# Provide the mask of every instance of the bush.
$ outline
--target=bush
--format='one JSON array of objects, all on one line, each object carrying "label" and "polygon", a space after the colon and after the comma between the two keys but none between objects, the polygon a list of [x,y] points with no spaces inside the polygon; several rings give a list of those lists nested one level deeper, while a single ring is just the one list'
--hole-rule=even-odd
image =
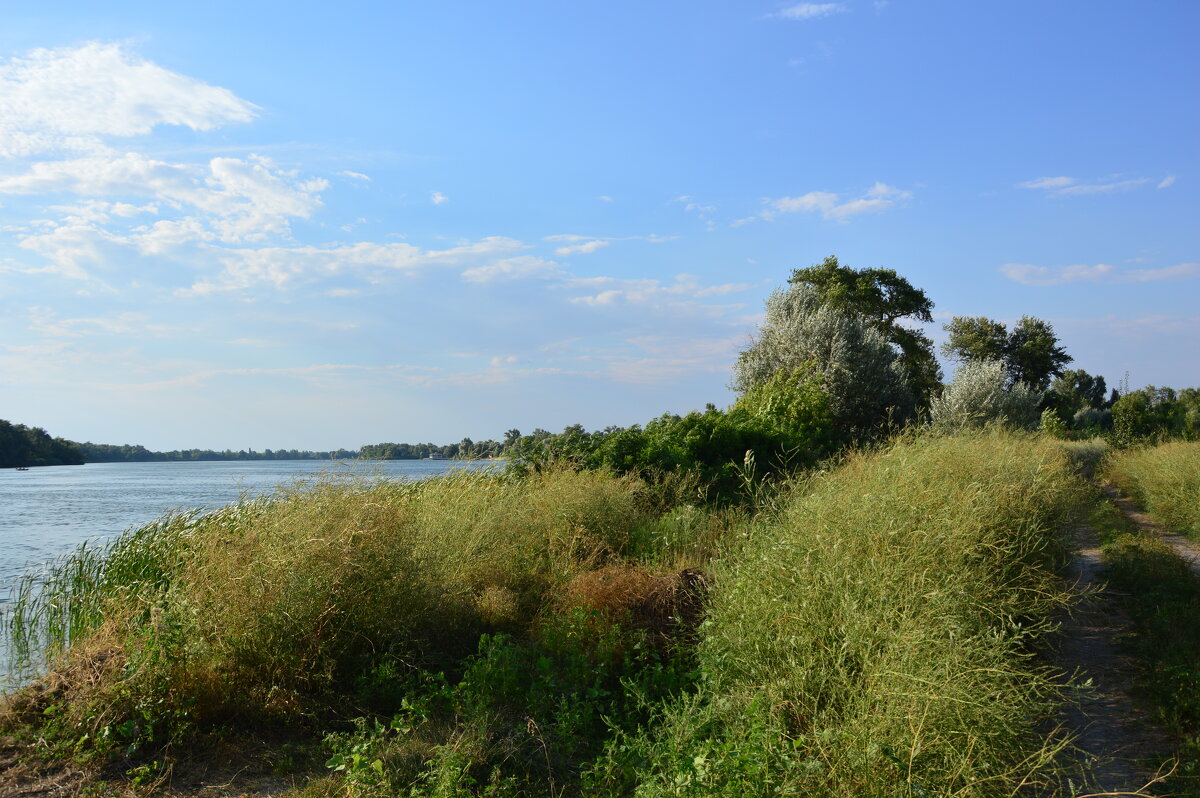
[{"label": "bush", "polygon": [[996,360],[967,361],[960,367],[954,380],[931,404],[931,423],[935,428],[946,431],[956,431],[980,427],[996,423],[1018,429],[1034,429],[1038,424],[1040,416],[1038,407],[1042,394],[1019,382],[1007,387],[1008,379],[1004,363]]}]

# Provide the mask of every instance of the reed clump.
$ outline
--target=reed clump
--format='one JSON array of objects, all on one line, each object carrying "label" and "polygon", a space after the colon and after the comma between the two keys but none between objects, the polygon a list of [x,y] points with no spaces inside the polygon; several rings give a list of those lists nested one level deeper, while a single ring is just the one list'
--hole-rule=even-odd
[{"label": "reed clump", "polygon": [[1200,539],[1200,442],[1175,441],[1155,446],[1139,447],[1118,452],[1109,458],[1105,468],[1105,476],[1120,489],[1131,496],[1162,523],[1196,539]]},{"label": "reed clump", "polygon": [[851,456],[841,468],[811,481],[775,515],[746,530],[746,543],[712,566],[713,593],[698,652],[701,690],[664,709],[655,724],[609,748],[609,758],[595,770],[596,784],[621,794],[620,774],[638,771],[639,795],[756,795],[769,783],[773,794],[840,796],[950,795],[961,796],[1008,795],[1039,782],[1048,789],[1063,740],[1036,724],[1052,714],[1056,690],[1051,675],[1037,665],[1030,651],[1052,628],[1050,613],[1069,599],[1056,574],[1064,556],[1058,533],[1087,495],[1059,445],[1030,437],[987,431],[967,436],[907,439],[879,453]]}]

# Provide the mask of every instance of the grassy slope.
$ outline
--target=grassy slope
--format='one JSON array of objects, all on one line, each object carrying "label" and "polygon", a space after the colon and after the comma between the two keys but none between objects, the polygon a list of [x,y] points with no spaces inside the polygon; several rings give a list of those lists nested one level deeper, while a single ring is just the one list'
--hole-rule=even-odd
[{"label": "grassy slope", "polygon": [[[468,474],[414,485],[318,484],[200,518],[170,518],[127,536],[106,553],[81,553],[63,563],[50,593],[28,595],[9,625],[35,649],[71,637],[76,643],[54,662],[56,675],[9,703],[5,725],[44,738],[58,752],[121,771],[152,775],[207,740],[287,727],[307,740],[276,763],[329,759],[338,772],[309,786],[307,795],[638,794],[1008,795],[1021,783],[1051,778],[1054,747],[1036,727],[1052,708],[1052,689],[1027,652],[1063,599],[1053,573],[1061,555],[1055,534],[1082,494],[1060,447],[1028,438],[986,435],[907,440],[800,483],[751,524],[734,513],[682,507],[661,515],[642,483],[595,474],[552,473],[523,481]],[[704,577],[677,567],[702,564],[713,550],[721,552]],[[706,583],[709,618],[696,629],[696,610]]]},{"label": "grassy slope", "polygon": [[1057,532],[1083,495],[1059,446],[1026,438],[984,436],[906,441],[881,454],[856,457],[784,502],[777,515],[752,527],[745,546],[715,564],[711,616],[699,649],[702,690],[665,710],[658,727],[610,751],[609,779],[637,768],[645,795],[756,795],[767,783],[779,795],[1009,795],[1019,784],[1051,779],[1055,743],[1033,729],[1033,720],[1049,713],[1053,689],[1027,653],[1052,608],[1065,599],[1054,576],[1061,556]]}]

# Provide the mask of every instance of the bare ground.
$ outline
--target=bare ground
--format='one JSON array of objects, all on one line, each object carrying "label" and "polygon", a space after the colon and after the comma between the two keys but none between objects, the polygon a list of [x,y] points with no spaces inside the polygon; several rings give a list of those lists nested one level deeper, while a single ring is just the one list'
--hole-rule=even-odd
[{"label": "bare ground", "polygon": [[[1077,734],[1082,769],[1092,771],[1087,788],[1092,794],[1155,795],[1155,777],[1169,771],[1175,740],[1155,723],[1145,707],[1131,695],[1137,664],[1120,651],[1119,637],[1130,634],[1130,622],[1110,591],[1102,591],[1101,560],[1098,536],[1092,528],[1081,525],[1074,530],[1075,552],[1068,571],[1086,597],[1063,623],[1061,645],[1055,664],[1066,672],[1080,675],[1076,681],[1091,685],[1064,714],[1064,723]],[[1121,495],[1110,486],[1103,487],[1119,509],[1145,533],[1162,538],[1200,577],[1200,545],[1157,524],[1129,498]]]},{"label": "bare ground", "polygon": [[1155,535],[1169,545],[1181,559],[1187,563],[1193,574],[1200,577],[1200,544],[1180,534],[1172,532],[1156,522],[1130,498],[1121,494],[1113,486],[1105,485],[1104,490],[1120,510],[1137,525],[1140,530],[1146,533]]},{"label": "bare ground", "polygon": [[1169,771],[1174,740],[1155,723],[1145,707],[1131,696],[1137,664],[1121,652],[1117,638],[1130,632],[1130,621],[1111,594],[1098,590],[1102,586],[1099,541],[1094,529],[1081,525],[1074,530],[1075,552],[1068,571],[1086,597],[1063,622],[1061,643],[1054,664],[1068,674],[1077,674],[1074,681],[1086,686],[1064,712],[1063,723],[1076,735],[1080,770],[1089,774],[1082,794],[1155,795],[1152,784],[1157,776]]}]

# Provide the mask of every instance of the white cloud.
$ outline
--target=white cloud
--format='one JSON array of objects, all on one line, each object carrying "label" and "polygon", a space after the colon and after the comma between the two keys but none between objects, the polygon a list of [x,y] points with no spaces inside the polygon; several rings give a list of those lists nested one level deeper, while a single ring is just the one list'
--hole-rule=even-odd
[{"label": "white cloud", "polygon": [[605,240],[590,240],[582,243],[560,247],[555,250],[555,254],[559,256],[567,256],[577,254],[591,254],[604,247],[609,246],[610,242]]},{"label": "white cloud", "polygon": [[800,3],[780,10],[771,16],[793,20],[805,20],[821,18],[848,11],[845,5],[841,3]]},{"label": "white cloud", "polygon": [[1190,278],[1200,275],[1200,263],[1183,263],[1172,266],[1150,269],[1119,269],[1107,264],[1048,267],[1015,263],[1002,265],[999,270],[1007,277],[1022,284],[1038,286],[1054,286],[1083,281],[1114,283],[1131,283]]},{"label": "white cloud", "polygon": [[913,194],[881,182],[877,182],[861,196],[841,202],[841,195],[829,192],[815,191],[799,196],[762,200],[767,207],[756,215],[737,220],[732,225],[739,226],[758,219],[772,221],[781,214],[815,212],[820,213],[823,218],[844,222],[853,216],[865,213],[881,212],[892,207],[899,201],[911,198]]},{"label": "white cloud", "polygon": [[433,191],[431,194],[431,202],[436,205],[440,205],[448,201],[449,198],[445,195],[438,191]]},{"label": "white cloud", "polygon": [[[569,290],[587,289],[589,293],[569,298],[572,303],[590,306],[601,306],[618,304],[679,306],[695,304],[695,300],[742,291],[749,288],[751,284],[733,283],[705,286],[693,274],[679,274],[671,284],[654,279],[623,279],[607,277],[575,278],[566,282],[563,286]],[[704,306],[710,309],[714,306]]]},{"label": "white cloud", "polygon": [[199,131],[210,130],[230,122],[248,122],[256,116],[257,107],[229,91],[171,71],[126,53],[119,44],[90,43],[77,47],[34,50],[25,56],[0,63],[0,156],[21,157],[59,151],[94,151],[103,147],[103,137],[129,137],[147,134],[158,125],[184,126]]},{"label": "white cloud", "polygon": [[329,183],[320,179],[297,182],[292,175],[277,168],[269,159],[253,155],[246,159],[215,157],[204,167],[153,160],[133,152],[121,156],[101,155],[65,160],[34,163],[25,174],[0,177],[0,194],[39,194],[64,192],[89,197],[137,196],[148,197],[175,208],[191,207],[208,215],[213,230],[226,242],[260,239],[271,233],[287,233],[290,218],[308,218],[321,204],[319,194]]},{"label": "white cloud", "polygon": [[1017,184],[1021,188],[1046,191],[1055,196],[1089,195],[1104,194],[1130,190],[1143,186],[1150,182],[1150,178],[1134,178],[1122,180],[1097,181],[1084,183],[1075,178],[1063,176],[1057,177],[1043,177]]},{"label": "white cloud", "polygon": [[369,182],[373,179],[365,174],[359,172],[347,170],[339,171],[338,174],[355,180]]},{"label": "white cloud", "polygon": [[481,283],[528,278],[547,278],[564,274],[557,263],[533,256],[519,256],[499,260],[493,263],[467,269],[462,274],[462,278],[468,282]]},{"label": "white cloud", "polygon": [[1163,189],[1170,187],[1176,182],[1177,176],[1172,174],[1165,177],[1157,184],[1156,188]]},{"label": "white cloud", "polygon": [[600,195],[595,198],[602,202],[609,203],[613,202],[613,197],[606,195]]}]

